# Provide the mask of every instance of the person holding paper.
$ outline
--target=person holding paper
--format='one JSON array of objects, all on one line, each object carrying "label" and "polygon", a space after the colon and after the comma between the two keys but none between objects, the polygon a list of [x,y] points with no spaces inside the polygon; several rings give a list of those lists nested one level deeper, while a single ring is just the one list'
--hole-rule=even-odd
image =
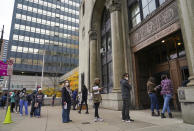
[{"label": "person holding paper", "polygon": [[94,114],[95,118],[94,120],[95,122],[99,121],[103,121],[103,119],[99,117],[98,111],[100,103],[102,100],[101,93],[99,92],[103,89],[101,88],[100,87],[100,79],[98,78],[96,78],[94,82],[94,84],[92,88],[93,98],[94,105],[95,109],[95,116]]}]

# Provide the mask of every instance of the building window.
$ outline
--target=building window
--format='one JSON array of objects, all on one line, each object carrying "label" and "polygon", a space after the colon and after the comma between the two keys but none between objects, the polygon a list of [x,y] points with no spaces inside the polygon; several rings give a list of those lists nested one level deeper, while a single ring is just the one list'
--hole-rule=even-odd
[{"label": "building window", "polygon": [[101,58],[102,74],[102,86],[104,87],[103,92],[104,93],[108,93],[112,92],[113,85],[112,76],[112,50],[111,33],[111,25],[110,16],[110,12],[105,8],[103,12],[101,27],[101,50],[100,48],[101,54]]},{"label": "building window", "polygon": [[130,26],[131,28],[135,26],[141,22],[141,17],[140,12],[139,3],[136,3],[131,6],[133,7],[131,7],[129,12],[130,12],[129,16],[131,21],[130,24]]},{"label": "building window", "polygon": [[144,18],[156,9],[156,1],[154,0],[141,0],[142,4],[143,15],[143,19]]},{"label": "building window", "polygon": [[82,16],[84,16],[85,12],[85,2],[83,2],[82,9]]},{"label": "building window", "polygon": [[167,0],[159,0],[159,4],[161,5]]}]

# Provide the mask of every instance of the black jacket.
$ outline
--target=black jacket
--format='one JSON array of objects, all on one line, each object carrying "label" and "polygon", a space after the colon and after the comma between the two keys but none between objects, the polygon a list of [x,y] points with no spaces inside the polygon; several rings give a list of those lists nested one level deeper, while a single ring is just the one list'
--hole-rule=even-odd
[{"label": "black jacket", "polygon": [[87,100],[88,94],[88,90],[85,85],[84,87],[83,85],[82,90],[82,100]]},{"label": "black jacket", "polygon": [[67,104],[67,108],[70,109],[71,107],[71,97],[69,93],[66,88],[67,87],[63,87],[62,90],[62,106],[64,106],[64,102],[68,103]]},{"label": "black jacket", "polygon": [[41,103],[42,105],[44,98],[44,94],[42,93],[37,93],[35,96],[35,102]]},{"label": "black jacket", "polygon": [[128,82],[128,81],[124,79],[123,78],[120,82],[122,94],[122,99],[125,100],[129,100],[130,98],[130,91],[132,87],[131,86]]}]

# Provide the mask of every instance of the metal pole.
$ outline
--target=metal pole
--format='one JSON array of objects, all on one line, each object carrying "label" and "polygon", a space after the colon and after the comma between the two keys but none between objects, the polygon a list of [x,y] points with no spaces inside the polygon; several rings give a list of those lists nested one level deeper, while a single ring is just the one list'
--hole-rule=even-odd
[{"label": "metal pole", "polygon": [[9,97],[10,87],[11,79],[11,75],[9,75],[8,80],[8,91],[7,98],[6,102],[7,100],[6,107],[6,113],[8,108],[9,102]]},{"label": "metal pole", "polygon": [[45,49],[43,53],[43,58],[42,71],[41,84],[41,88],[43,88],[42,85],[43,87],[43,83],[44,71],[44,65],[45,53]]}]

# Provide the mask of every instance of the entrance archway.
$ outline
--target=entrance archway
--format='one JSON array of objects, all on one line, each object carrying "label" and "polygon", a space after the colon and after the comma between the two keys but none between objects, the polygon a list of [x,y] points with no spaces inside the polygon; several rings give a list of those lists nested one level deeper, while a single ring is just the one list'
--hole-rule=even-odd
[{"label": "entrance archway", "polygon": [[[180,110],[180,105],[178,101],[177,90],[183,81],[187,79],[189,75],[188,72],[187,62],[185,54],[184,45],[182,38],[181,31],[177,31],[177,32],[166,37],[161,40],[151,44],[150,46],[146,47],[135,53],[137,78],[136,79],[138,91],[138,101],[140,108],[149,108],[150,102],[149,103],[149,98],[147,93],[147,89],[146,85],[147,81],[150,76],[154,76],[158,82],[155,84],[159,85],[161,80],[160,78],[162,74],[167,74],[170,79],[171,79],[173,83],[174,93],[173,98],[171,101],[173,109]],[[158,97],[160,98],[160,103],[162,108],[163,100],[159,92],[158,93]]]}]

